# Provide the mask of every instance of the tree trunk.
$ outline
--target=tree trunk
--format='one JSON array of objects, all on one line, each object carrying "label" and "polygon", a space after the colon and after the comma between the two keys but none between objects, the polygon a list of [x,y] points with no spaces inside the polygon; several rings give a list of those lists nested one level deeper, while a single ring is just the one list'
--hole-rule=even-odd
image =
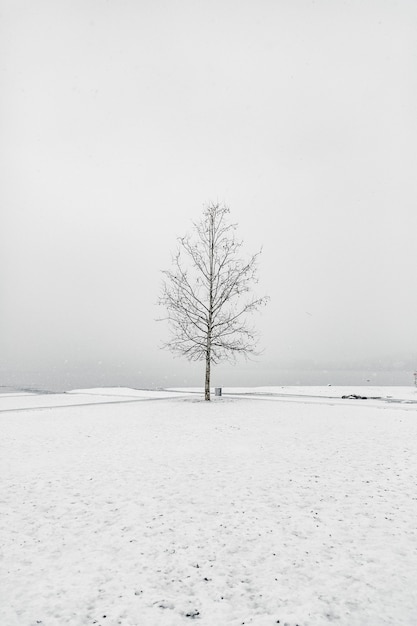
[{"label": "tree trunk", "polygon": [[210,349],[208,346],[206,354],[206,362],[205,383],[205,401],[210,401],[210,364],[211,366],[210,359]]},{"label": "tree trunk", "polygon": [[205,394],[205,400],[210,402],[210,377],[211,355],[212,327],[213,303],[213,293],[214,271],[214,248],[215,224],[214,215],[211,215],[210,219],[209,238],[209,299],[208,320],[207,333],[206,356]]}]

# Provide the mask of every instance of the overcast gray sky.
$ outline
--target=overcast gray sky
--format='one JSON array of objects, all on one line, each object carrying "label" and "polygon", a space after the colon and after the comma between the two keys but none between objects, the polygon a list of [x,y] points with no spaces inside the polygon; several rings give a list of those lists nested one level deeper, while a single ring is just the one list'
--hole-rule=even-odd
[{"label": "overcast gray sky", "polygon": [[251,0],[26,0],[0,0],[1,248],[0,367],[4,383],[65,385],[100,384],[202,384],[203,366],[188,365],[159,350],[165,327],[155,322],[161,269],[168,267],[176,237],[185,233],[210,199],[226,202],[250,253],[263,245],[259,291],[271,295],[270,305],[256,321],[265,351],[256,364],[221,367],[214,375],[213,383],[280,384],[279,368],[399,359],[417,360],[416,215],[417,181],[417,3],[413,0]]}]

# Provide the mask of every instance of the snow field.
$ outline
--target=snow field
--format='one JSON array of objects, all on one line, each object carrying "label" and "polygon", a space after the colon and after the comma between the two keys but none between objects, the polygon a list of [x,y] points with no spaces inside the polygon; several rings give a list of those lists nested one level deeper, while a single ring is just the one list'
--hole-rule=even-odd
[{"label": "snow field", "polygon": [[334,623],[344,626],[411,626],[417,623],[417,566],[416,411],[358,406],[323,406],[225,398],[219,402],[208,403],[181,399],[0,414],[2,506],[1,623],[10,626],[88,626],[184,626],[192,621],[205,626],[271,625],[312,626]]}]

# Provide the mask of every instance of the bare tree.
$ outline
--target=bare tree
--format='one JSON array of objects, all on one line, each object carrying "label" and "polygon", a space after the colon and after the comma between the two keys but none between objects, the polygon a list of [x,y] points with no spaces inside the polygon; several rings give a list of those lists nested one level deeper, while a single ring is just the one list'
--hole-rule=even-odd
[{"label": "bare tree", "polygon": [[165,307],[167,315],[161,319],[168,320],[173,337],[162,346],[176,354],[185,356],[192,361],[205,360],[205,400],[210,400],[210,383],[211,365],[224,360],[235,360],[236,356],[254,354],[256,346],[256,332],[247,322],[247,316],[267,303],[268,297],[255,297],[250,295],[251,288],[257,281],[257,261],[260,251],[246,260],[239,257],[242,242],[235,237],[236,225],[227,222],[229,208],[216,204],[211,204],[204,210],[202,219],[194,224],[193,233],[178,239],[179,247],[173,259],[173,269],[163,271],[164,279],[159,304]]}]

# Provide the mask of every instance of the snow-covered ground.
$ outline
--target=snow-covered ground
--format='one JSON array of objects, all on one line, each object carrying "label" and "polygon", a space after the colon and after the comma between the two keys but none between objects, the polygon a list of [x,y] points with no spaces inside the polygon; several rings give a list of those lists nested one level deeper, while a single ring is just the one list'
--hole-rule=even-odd
[{"label": "snow-covered ground", "polygon": [[[340,399],[344,396],[353,395],[358,395],[365,396],[369,399],[377,398],[383,400],[410,401],[417,402],[417,387],[391,386],[329,386],[279,386],[230,388],[226,387],[222,388],[223,395],[249,395],[269,397],[298,398],[299,396],[308,397],[312,399],[316,398],[321,401],[331,398]],[[178,392],[196,392],[196,388],[172,388]]]},{"label": "snow-covered ground", "polygon": [[102,389],[95,389],[75,390],[64,393],[30,393],[20,394],[12,393],[0,394],[0,412],[3,410],[13,410],[17,411],[30,408],[61,408],[65,406],[71,406],[89,404],[102,404],[126,402],[135,402],[140,400],[159,399],[165,399],[179,396],[178,392],[169,391],[139,390],[120,388],[104,388]]},{"label": "snow-covered ground", "polygon": [[[269,396],[246,397],[230,395],[206,404],[195,394],[142,392],[131,390],[83,390],[70,394],[0,396],[1,455],[0,460],[1,501],[0,624],[7,626],[90,626],[185,626],[193,620],[205,626],[269,625],[410,626],[417,624],[417,405],[374,401],[328,399],[334,389],[325,387],[303,395],[322,395],[321,403],[294,398],[301,388],[286,388],[293,402],[279,396],[283,388],[264,390]],[[392,392],[376,393],[361,386],[361,395],[387,397]],[[397,394],[399,400],[416,398],[414,388]],[[248,390],[228,390],[240,394]]]}]

